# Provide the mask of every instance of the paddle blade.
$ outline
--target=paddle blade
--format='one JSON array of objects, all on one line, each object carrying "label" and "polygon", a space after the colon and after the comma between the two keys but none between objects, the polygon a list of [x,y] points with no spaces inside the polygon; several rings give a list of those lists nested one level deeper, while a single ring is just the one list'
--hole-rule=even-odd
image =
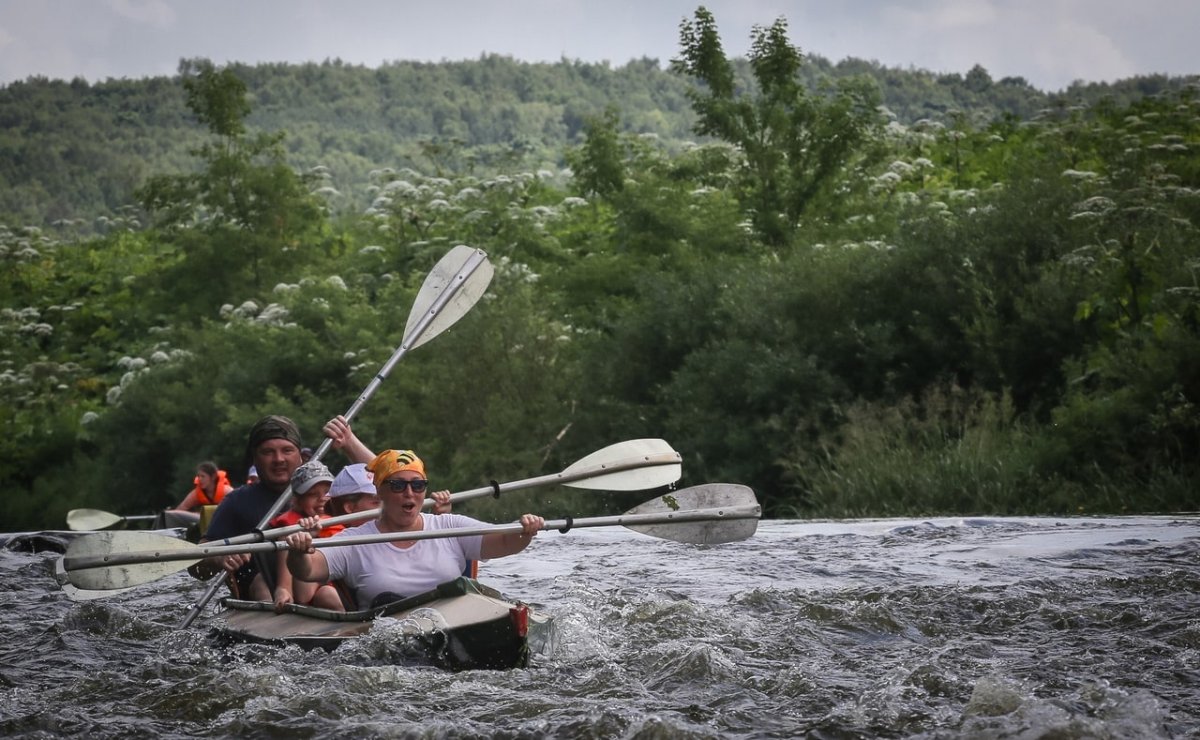
[{"label": "paddle blade", "polygon": [[68,529],[75,531],[87,531],[104,529],[121,522],[124,518],[106,511],[94,509],[85,508],[70,510],[67,514],[66,521]]},{"label": "paddle blade", "polygon": [[[717,483],[696,486],[669,493],[629,510],[626,514],[664,514],[703,509],[730,509],[738,507],[756,507],[758,503],[753,490],[743,485]],[[740,518],[736,519],[654,524],[626,525],[630,529],[652,536],[692,544],[719,544],[744,540],[753,535],[757,528],[758,518]]]},{"label": "paddle blade", "polygon": [[[199,553],[199,548],[185,540],[146,532],[127,532],[117,531],[100,533],[79,537],[70,543],[62,560],[68,582],[78,589],[101,591],[119,590],[146,583],[185,569],[200,558],[177,560],[149,560],[156,553],[177,553],[190,550]],[[80,568],[72,566],[72,561],[109,555],[142,551],[148,552],[148,561],[120,565]]]},{"label": "paddle blade", "polygon": [[131,590],[126,588],[112,590],[96,591],[77,588],[71,584],[63,563],[64,559],[60,557],[55,563],[55,578],[61,589],[72,601],[84,601],[110,597],[116,594]]},{"label": "paddle blade", "polygon": [[[630,440],[610,445],[583,458],[564,470],[563,474],[573,474],[590,470],[600,471],[607,467],[624,467],[645,462],[646,467],[618,470],[564,483],[572,487],[607,491],[644,490],[668,485],[677,481],[682,476],[682,467],[678,453],[664,440],[649,438]],[[650,464],[652,460],[668,457],[676,462],[665,464]]]},{"label": "paddle blade", "polygon": [[[441,333],[467,313],[485,292],[494,274],[494,269],[483,251],[458,244],[437,263],[426,278],[415,300],[406,325],[404,335],[406,344],[409,349],[418,347]],[[435,312],[417,336],[413,336],[419,325],[431,311]],[[438,306],[439,298],[448,291],[454,291],[449,300]]]}]

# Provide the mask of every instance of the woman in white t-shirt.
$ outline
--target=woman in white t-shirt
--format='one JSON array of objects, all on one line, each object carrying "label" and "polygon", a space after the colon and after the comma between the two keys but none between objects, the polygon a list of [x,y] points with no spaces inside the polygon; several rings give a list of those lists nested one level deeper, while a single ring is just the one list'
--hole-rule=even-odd
[{"label": "woman in white t-shirt", "polygon": [[[462,574],[468,561],[508,556],[524,550],[544,524],[543,517],[525,513],[521,518],[522,532],[413,540],[317,549],[312,546],[312,535],[304,530],[288,536],[285,540],[289,547],[287,565],[294,577],[307,581],[324,582],[338,579],[353,592],[359,608],[364,609],[427,591]],[[366,466],[373,476],[380,502],[381,513],[378,519],[344,531],[337,536],[345,536],[480,527],[486,524],[470,517],[454,514],[424,514],[422,508],[428,483],[423,462],[410,450],[384,450]],[[430,496],[441,505],[449,499],[449,491],[438,491]]]}]

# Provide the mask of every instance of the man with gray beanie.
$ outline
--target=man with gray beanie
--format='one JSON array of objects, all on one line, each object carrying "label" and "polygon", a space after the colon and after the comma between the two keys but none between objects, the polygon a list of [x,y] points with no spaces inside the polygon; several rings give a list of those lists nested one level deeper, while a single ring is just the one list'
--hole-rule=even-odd
[{"label": "man with gray beanie", "polygon": [[[296,424],[290,418],[270,414],[258,420],[251,429],[248,437],[247,455],[261,478],[256,482],[247,484],[227,494],[217,508],[201,542],[217,541],[254,532],[290,483],[292,474],[302,463],[301,453],[302,441]],[[194,566],[191,572],[198,577],[209,577],[220,569],[231,575],[231,588],[237,598],[270,601],[274,578],[267,558],[252,558],[248,553],[209,558]]]}]

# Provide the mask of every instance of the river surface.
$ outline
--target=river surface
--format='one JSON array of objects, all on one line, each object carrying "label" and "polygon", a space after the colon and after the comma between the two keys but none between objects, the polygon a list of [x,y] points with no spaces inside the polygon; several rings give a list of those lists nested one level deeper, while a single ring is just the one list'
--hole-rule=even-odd
[{"label": "river surface", "polygon": [[58,554],[0,551],[0,737],[479,738],[1176,738],[1200,736],[1200,517],[764,521],[749,541],[717,546],[683,545],[616,528],[544,533],[522,555],[483,564],[480,579],[555,616],[555,641],[524,670],[451,672],[389,663],[384,630],[330,653],[288,647],[218,648],[208,639],[206,614],[189,630],[176,627],[206,586],[180,573],[107,599],[73,602],[62,593],[52,574]]}]

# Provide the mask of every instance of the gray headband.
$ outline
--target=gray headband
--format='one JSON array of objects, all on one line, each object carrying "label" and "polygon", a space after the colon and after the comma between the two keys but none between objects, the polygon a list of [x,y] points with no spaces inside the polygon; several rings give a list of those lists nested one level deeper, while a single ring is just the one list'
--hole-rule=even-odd
[{"label": "gray headband", "polygon": [[247,453],[252,460],[258,447],[263,442],[273,439],[284,439],[293,443],[299,448],[302,444],[300,434],[297,426],[291,419],[278,415],[268,415],[257,421],[251,429],[248,438]]}]

